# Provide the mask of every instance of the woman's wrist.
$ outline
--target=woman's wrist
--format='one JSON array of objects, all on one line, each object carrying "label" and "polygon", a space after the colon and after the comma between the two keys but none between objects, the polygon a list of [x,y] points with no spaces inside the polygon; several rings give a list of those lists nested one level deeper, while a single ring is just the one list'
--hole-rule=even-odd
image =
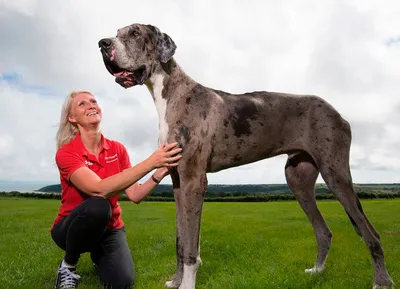
[{"label": "woman's wrist", "polygon": [[148,159],[150,158],[146,159],[143,161],[142,162],[142,163],[145,167],[148,172],[152,171],[153,170],[157,168],[153,165],[152,164],[150,159]]},{"label": "woman's wrist", "polygon": [[157,184],[159,184],[161,181],[161,179],[157,177],[153,174],[151,177],[152,181],[156,183]]}]

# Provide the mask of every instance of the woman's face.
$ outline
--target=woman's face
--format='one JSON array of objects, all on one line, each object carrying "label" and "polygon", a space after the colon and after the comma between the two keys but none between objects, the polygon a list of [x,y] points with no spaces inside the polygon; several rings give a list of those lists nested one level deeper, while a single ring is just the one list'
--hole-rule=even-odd
[{"label": "woman's face", "polygon": [[82,127],[86,127],[90,126],[94,124],[100,124],[102,117],[102,112],[94,96],[90,94],[86,93],[80,93],[73,98],[71,105],[71,110],[68,119],[71,123],[75,124]]}]

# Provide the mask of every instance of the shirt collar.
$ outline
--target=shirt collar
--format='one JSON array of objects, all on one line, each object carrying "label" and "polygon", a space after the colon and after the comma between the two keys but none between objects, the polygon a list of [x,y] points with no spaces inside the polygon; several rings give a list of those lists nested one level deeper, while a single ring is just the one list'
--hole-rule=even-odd
[{"label": "shirt collar", "polygon": [[104,137],[102,133],[101,135],[101,139],[102,147],[104,150],[108,150],[110,148],[109,144],[109,140]]},{"label": "shirt collar", "polygon": [[[71,142],[71,143],[75,149],[76,149],[83,155],[88,156],[89,153],[88,152],[81,139],[81,136],[79,132],[78,132],[75,137]],[[104,137],[102,133],[101,136],[101,142],[102,150],[109,150],[110,146],[109,144],[109,140]]]}]

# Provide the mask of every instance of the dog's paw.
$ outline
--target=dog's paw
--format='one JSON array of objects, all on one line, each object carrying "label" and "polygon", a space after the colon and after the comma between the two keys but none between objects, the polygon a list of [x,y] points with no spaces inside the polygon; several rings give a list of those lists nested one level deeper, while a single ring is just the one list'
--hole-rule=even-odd
[{"label": "dog's paw", "polygon": [[391,280],[390,279],[391,284],[387,285],[381,285],[375,284],[373,285],[373,289],[395,289],[395,285],[393,281]]},{"label": "dog's paw", "polygon": [[388,285],[382,285],[374,284],[373,289],[394,289],[395,287],[395,285],[394,284]]},{"label": "dog's paw", "polygon": [[310,274],[314,274],[321,273],[324,269],[323,265],[322,267],[320,266],[314,266],[314,267],[309,269],[305,269],[305,273]]},{"label": "dog's paw", "polygon": [[178,288],[180,285],[180,281],[179,284],[176,280],[173,280],[165,282],[165,287],[170,288]]}]

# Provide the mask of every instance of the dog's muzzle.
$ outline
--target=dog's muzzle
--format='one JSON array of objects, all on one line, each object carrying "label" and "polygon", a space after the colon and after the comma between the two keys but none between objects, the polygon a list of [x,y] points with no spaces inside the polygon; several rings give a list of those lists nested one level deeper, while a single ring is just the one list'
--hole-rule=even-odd
[{"label": "dog's muzzle", "polygon": [[131,70],[125,69],[120,67],[115,60],[115,49],[112,44],[112,40],[107,38],[100,40],[98,44],[103,58],[103,61],[109,73],[115,77],[115,81],[119,84],[125,88],[128,88],[137,85],[142,85],[149,77],[145,64],[136,69]]}]

